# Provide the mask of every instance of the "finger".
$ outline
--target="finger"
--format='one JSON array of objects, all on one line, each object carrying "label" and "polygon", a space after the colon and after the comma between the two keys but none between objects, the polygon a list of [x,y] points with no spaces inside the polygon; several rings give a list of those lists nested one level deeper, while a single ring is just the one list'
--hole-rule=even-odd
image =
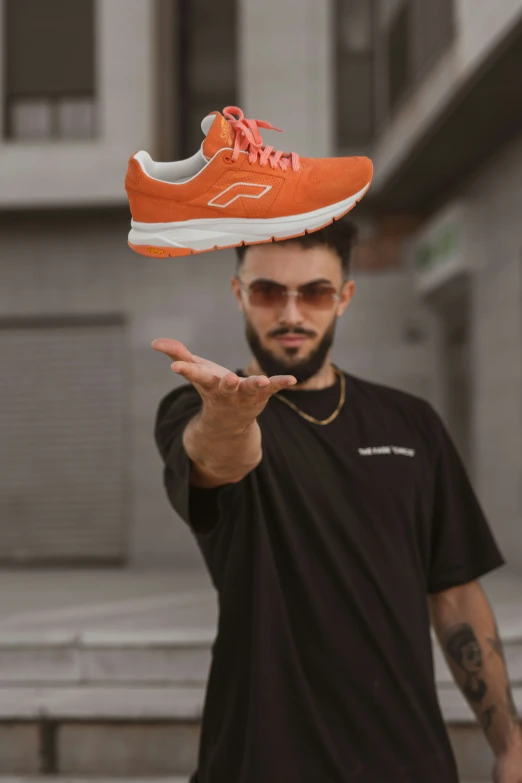
[{"label": "finger", "polygon": [[166,338],[160,338],[155,340],[151,344],[152,348],[165,354],[175,360],[190,362],[195,360],[195,358],[184,344],[177,340]]},{"label": "finger", "polygon": [[231,396],[236,394],[238,388],[240,383],[240,379],[235,373],[229,372],[221,378],[218,389],[220,393],[226,396]]},{"label": "finger", "polygon": [[269,379],[265,376],[258,376],[252,375],[241,381],[240,392],[246,396],[253,396],[266,389],[269,389],[270,385]]},{"label": "finger", "polygon": [[271,393],[276,393],[284,388],[288,388],[295,385],[298,382],[294,376],[286,375],[282,375],[280,376],[274,376],[270,377]]},{"label": "finger", "polygon": [[181,361],[175,361],[171,366],[172,370],[183,377],[191,383],[199,385],[208,390],[218,386],[220,378],[210,370],[202,365]]}]

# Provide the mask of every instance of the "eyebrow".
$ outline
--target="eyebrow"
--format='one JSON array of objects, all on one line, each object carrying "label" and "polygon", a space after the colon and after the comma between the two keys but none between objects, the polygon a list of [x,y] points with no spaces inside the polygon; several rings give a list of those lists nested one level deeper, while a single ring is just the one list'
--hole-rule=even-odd
[{"label": "eyebrow", "polygon": [[[318,278],[301,284],[297,287],[301,287],[320,284],[327,284],[333,286],[332,281],[326,278]],[[250,282],[250,284],[259,282],[264,283],[268,283],[277,285],[286,288],[288,287],[286,285],[272,279],[266,278],[256,278]]]}]

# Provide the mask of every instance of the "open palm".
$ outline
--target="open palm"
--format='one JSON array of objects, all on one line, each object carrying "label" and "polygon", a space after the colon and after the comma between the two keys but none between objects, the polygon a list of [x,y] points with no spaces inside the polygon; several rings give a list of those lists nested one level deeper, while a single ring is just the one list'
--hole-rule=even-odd
[{"label": "open palm", "polygon": [[185,345],[179,341],[168,338],[161,338],[153,341],[152,345],[154,349],[167,355],[173,360],[172,370],[194,385],[203,400],[207,418],[227,422],[248,423],[259,415],[272,395],[284,388],[294,385],[296,381],[295,376],[283,375],[268,377],[264,375],[254,375],[243,378],[216,363],[191,353]]}]

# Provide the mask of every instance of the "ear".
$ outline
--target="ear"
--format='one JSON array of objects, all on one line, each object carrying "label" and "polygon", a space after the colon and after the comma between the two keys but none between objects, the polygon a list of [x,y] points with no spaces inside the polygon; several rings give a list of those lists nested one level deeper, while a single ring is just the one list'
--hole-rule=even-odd
[{"label": "ear", "polygon": [[231,287],[238,304],[240,310],[244,313],[244,306],[242,294],[242,290],[238,278],[234,275],[231,279]]},{"label": "ear", "polygon": [[352,280],[345,282],[341,291],[340,298],[337,309],[337,317],[341,316],[350,303],[354,295],[355,291],[355,282]]}]

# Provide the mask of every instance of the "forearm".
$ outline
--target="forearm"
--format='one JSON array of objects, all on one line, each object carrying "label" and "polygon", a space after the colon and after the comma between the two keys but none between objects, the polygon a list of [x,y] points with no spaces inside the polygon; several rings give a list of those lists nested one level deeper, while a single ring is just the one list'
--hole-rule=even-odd
[{"label": "forearm", "polygon": [[473,582],[462,587],[447,591],[431,598],[432,621],[446,658],[456,681],[481,724],[488,740],[496,755],[502,754],[515,743],[522,743],[522,734],[509,683],[505,660],[493,613],[479,582]]},{"label": "forearm", "polygon": [[203,411],[189,421],[183,435],[183,444],[193,466],[191,480],[195,485],[208,487],[238,481],[246,475],[258,465],[262,458],[261,433],[257,420],[246,426],[239,427],[206,420]]}]

